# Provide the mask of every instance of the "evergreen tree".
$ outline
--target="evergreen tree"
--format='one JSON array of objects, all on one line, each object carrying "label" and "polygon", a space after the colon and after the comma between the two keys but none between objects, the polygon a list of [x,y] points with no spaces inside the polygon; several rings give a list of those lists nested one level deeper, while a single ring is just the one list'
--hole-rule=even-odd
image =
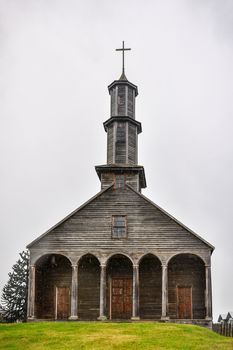
[{"label": "evergreen tree", "polygon": [[12,269],[13,271],[9,273],[9,279],[3,289],[1,299],[2,304],[1,307],[3,311],[4,309],[3,315],[3,319],[7,322],[14,322],[17,320],[26,321],[27,311],[27,298],[28,276],[29,252],[24,251],[18,255],[21,255],[17,262],[13,265]]}]

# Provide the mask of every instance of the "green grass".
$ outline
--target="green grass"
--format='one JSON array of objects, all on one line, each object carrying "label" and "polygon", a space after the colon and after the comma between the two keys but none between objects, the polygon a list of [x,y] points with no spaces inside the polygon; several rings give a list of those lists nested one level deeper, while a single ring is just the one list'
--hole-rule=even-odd
[{"label": "green grass", "polygon": [[25,350],[44,350],[57,349],[62,350],[67,349],[72,350],[91,349],[96,350],[117,349],[138,350],[136,349],[177,350],[194,350],[198,349],[209,350],[221,350],[228,349],[233,350],[233,338],[227,338],[219,335],[207,329],[196,326],[188,325],[167,324],[157,323],[87,323],[82,322],[72,323],[55,323],[45,322],[41,323],[11,324],[0,324],[0,349]]}]

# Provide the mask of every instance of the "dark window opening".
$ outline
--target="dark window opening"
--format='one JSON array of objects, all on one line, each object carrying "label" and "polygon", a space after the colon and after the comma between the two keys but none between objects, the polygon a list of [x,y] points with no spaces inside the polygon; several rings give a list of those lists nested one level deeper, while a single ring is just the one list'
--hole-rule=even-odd
[{"label": "dark window opening", "polygon": [[126,216],[113,216],[112,219],[112,237],[115,238],[126,238],[127,236],[127,229],[126,220]]}]

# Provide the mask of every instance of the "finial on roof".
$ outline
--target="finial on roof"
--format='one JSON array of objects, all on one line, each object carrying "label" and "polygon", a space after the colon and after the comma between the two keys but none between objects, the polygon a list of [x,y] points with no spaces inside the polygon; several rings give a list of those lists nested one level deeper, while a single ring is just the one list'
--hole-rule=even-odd
[{"label": "finial on roof", "polygon": [[121,76],[119,80],[127,80],[125,73],[124,57],[124,52],[132,49],[130,48],[125,48],[124,45],[124,40],[122,43],[122,48],[116,49],[116,51],[122,51],[122,72]]}]

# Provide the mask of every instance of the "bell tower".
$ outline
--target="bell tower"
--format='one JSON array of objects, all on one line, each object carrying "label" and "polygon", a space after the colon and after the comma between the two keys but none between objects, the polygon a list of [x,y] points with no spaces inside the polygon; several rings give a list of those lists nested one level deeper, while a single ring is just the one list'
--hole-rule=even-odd
[{"label": "bell tower", "polygon": [[107,133],[107,164],[105,165],[95,167],[98,175],[101,181],[101,188],[103,189],[113,183],[116,188],[123,187],[127,184],[131,186],[136,190],[141,192],[141,188],[146,188],[146,183],[144,169],[142,166],[138,165],[138,134],[142,132],[141,123],[135,120],[135,100],[138,93],[137,86],[128,81],[125,74],[124,59],[124,52],[131,49],[124,47],[124,41],[121,49],[115,49],[118,51],[122,51],[122,73],[119,79],[112,82],[108,87],[110,98],[110,118],[104,122],[104,128]]}]

